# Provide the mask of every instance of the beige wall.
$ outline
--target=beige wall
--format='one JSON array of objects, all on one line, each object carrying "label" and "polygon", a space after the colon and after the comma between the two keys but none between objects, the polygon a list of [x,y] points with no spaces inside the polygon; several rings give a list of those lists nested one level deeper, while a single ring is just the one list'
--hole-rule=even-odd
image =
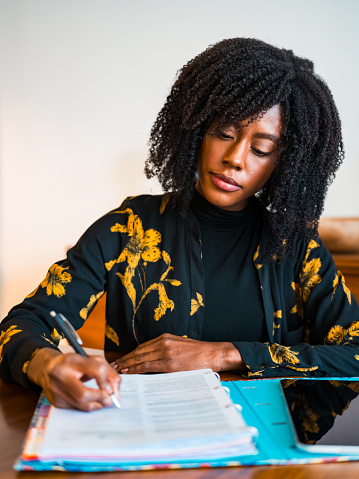
[{"label": "beige wall", "polygon": [[1,0],[0,4],[1,80],[0,154],[1,168],[1,251],[1,316],[43,279],[49,264],[63,257],[66,246],[73,244],[92,221],[120,203],[125,196],[160,190],[147,182],[142,172],[148,135],[151,125],[167,94],[177,69],[211,43],[233,36],[256,37],[293,50],[314,60],[318,71],[327,81],[332,90],[342,117],[347,158],[328,196],[326,215],[359,216],[359,147],[357,125],[359,63],[356,59],[359,42],[359,2],[355,0],[270,0],[86,0]]}]

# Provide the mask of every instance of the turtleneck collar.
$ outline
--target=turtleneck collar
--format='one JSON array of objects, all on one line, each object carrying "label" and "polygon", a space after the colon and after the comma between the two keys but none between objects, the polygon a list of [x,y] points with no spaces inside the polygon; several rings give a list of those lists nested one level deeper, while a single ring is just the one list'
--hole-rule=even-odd
[{"label": "turtleneck collar", "polygon": [[257,215],[258,211],[257,199],[254,197],[250,198],[249,204],[244,210],[236,211],[232,211],[224,210],[210,203],[195,189],[191,203],[191,208],[201,226],[199,227],[214,230],[232,230],[245,225],[250,221],[253,221]]}]

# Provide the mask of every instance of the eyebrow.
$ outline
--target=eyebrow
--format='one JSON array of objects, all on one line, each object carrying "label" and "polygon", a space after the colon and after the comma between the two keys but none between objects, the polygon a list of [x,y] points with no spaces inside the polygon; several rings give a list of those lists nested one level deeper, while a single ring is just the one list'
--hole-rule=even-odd
[{"label": "eyebrow", "polygon": [[267,139],[275,143],[278,143],[280,139],[279,137],[273,134],[267,133],[262,132],[264,133],[258,132],[260,133],[256,133],[252,136],[256,137],[254,138]]}]

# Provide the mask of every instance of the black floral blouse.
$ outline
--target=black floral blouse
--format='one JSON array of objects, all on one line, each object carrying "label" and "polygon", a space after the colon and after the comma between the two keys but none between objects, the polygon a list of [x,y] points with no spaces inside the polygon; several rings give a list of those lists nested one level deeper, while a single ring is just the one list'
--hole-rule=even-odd
[{"label": "black floral blouse", "polygon": [[[83,324],[98,300],[107,291],[105,339],[105,350],[129,352],[139,344],[156,337],[165,332],[200,340],[203,327],[205,301],[199,224],[191,209],[184,217],[168,204],[169,195],[157,196],[144,195],[126,199],[121,206],[102,217],[89,228],[74,247],[69,250],[66,259],[52,265],[43,281],[22,303],[13,308],[0,325],[0,376],[30,386],[26,373],[29,362],[39,349],[45,347],[56,348],[61,336],[56,330],[49,314],[51,310],[64,314],[78,330]],[[253,260],[259,276],[269,342],[249,342],[244,338],[233,338],[233,343],[239,350],[247,366],[246,377],[301,376],[359,376],[359,308],[327,250],[318,237],[306,244],[299,240],[294,255],[272,265],[262,262],[261,257],[269,234],[263,210],[263,232]]]}]

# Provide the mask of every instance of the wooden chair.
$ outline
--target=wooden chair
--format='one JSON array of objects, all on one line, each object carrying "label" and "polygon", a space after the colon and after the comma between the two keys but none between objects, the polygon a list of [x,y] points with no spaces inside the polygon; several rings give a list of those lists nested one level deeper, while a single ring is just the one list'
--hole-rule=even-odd
[{"label": "wooden chair", "polygon": [[106,313],[105,315],[106,301],[106,294],[104,294],[99,300],[95,307],[85,322],[82,328],[78,329],[78,333],[82,339],[84,347],[104,350],[105,326],[105,321]]},{"label": "wooden chair", "polygon": [[347,218],[321,218],[319,226],[319,234],[332,255],[337,267],[344,276],[347,285],[358,302],[359,300],[359,217],[349,217]]}]

